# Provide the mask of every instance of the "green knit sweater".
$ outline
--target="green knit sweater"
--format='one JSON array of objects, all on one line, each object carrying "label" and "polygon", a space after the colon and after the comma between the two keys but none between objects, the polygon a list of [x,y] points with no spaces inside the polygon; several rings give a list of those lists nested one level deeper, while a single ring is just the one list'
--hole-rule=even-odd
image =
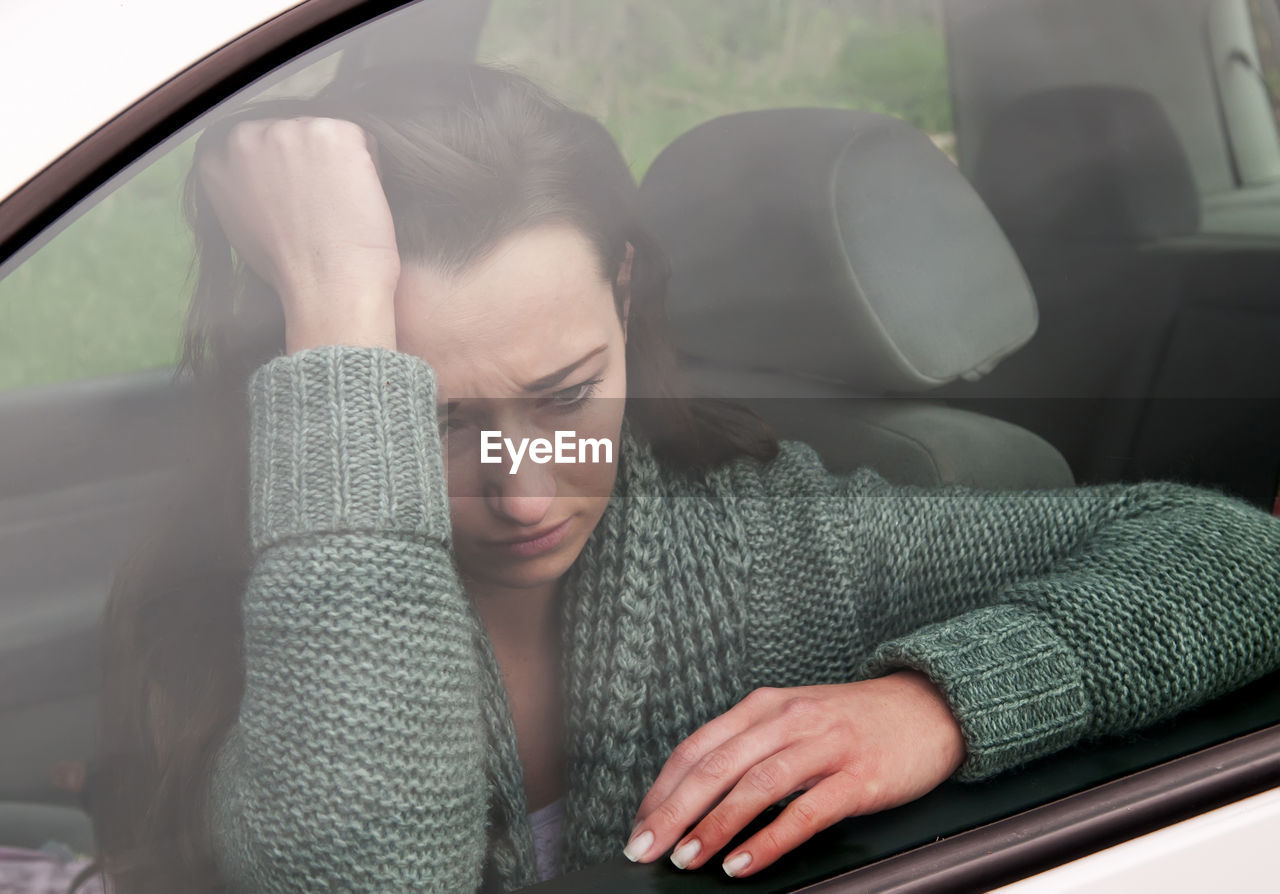
[{"label": "green knit sweater", "polygon": [[[870,471],[833,476],[809,447],[789,442],[771,464],[742,459],[706,475],[669,470],[624,430],[618,479],[607,510],[564,583],[562,607],[568,757],[564,857],[567,871],[617,856],[635,810],[671,750],[697,727],[731,707],[754,688],[853,681],[900,667],[921,668],[941,687],[963,729],[969,754],[957,777],[978,780],[1085,738],[1147,725],[1280,667],[1280,521],[1215,493],[1164,482],[1028,493],[892,486]],[[251,892],[510,890],[537,881],[512,719],[493,652],[454,570],[432,370],[415,357],[383,350],[334,347],[274,359],[251,380],[251,534],[258,557],[244,597],[246,685],[238,721],[221,750],[210,789],[210,829],[221,868],[236,890]]]}]

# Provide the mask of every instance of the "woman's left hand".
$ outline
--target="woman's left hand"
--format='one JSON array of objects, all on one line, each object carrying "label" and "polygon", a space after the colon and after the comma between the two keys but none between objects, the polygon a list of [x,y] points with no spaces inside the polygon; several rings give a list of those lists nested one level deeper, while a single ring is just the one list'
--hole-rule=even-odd
[{"label": "woman's left hand", "polygon": [[675,749],[640,806],[626,856],[649,863],[673,848],[672,861],[681,868],[696,869],[710,861],[734,836],[770,805],[797,791],[804,791],[772,822],[726,856],[724,870],[735,878],[758,872],[823,829],[846,817],[884,810],[918,798],[952,775],[964,759],[965,745],[959,726],[940,692],[923,674],[904,670],[881,678],[848,684],[755,690],[729,711],[704,725]]}]

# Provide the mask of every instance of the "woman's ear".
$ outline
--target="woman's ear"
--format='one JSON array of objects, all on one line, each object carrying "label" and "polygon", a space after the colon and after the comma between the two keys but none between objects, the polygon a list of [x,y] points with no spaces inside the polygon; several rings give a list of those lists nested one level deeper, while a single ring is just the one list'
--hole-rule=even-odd
[{"label": "woman's ear", "polygon": [[615,287],[615,292],[623,297],[621,313],[621,319],[625,344],[627,333],[627,328],[631,303],[631,276],[634,257],[634,246],[628,241],[624,259],[620,267]]}]

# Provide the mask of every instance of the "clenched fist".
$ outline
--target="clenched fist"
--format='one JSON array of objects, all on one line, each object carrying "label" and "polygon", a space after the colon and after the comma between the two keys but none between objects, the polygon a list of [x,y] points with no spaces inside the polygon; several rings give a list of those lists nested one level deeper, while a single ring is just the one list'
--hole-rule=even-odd
[{"label": "clenched fist", "polygon": [[396,348],[394,298],[401,267],[392,218],[365,130],[353,122],[329,118],[255,119],[235,125],[222,145],[204,153],[199,162],[199,179],[230,241],[242,260],[277,291],[285,311],[287,352],[329,344]]}]

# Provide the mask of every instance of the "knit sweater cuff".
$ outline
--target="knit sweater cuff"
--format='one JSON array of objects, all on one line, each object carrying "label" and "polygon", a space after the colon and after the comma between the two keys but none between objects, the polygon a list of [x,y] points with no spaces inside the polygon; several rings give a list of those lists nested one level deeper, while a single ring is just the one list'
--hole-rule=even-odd
[{"label": "knit sweater cuff", "polygon": [[327,346],[274,358],[250,378],[250,531],[255,551],[286,538],[323,533],[372,531],[391,532],[449,542],[450,520],[436,411],[436,383],[431,367],[416,357],[383,349]]},{"label": "knit sweater cuff", "polygon": [[1073,744],[1082,736],[1091,713],[1078,658],[1035,609],[1007,604],[983,608],[922,629],[880,646],[867,666],[868,677],[907,667],[923,672],[941,689],[960,725],[967,745],[967,757],[955,776],[962,781],[979,780]]}]

